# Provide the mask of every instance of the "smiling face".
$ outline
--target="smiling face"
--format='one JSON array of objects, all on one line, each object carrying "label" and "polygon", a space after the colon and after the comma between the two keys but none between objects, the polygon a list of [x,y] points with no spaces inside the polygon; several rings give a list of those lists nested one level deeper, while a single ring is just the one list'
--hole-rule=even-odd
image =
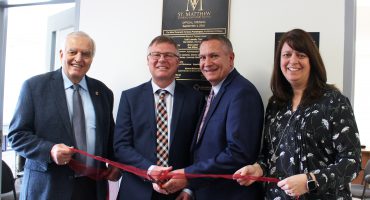
[{"label": "smiling face", "polygon": [[175,79],[175,75],[177,71],[179,63],[179,59],[177,56],[177,51],[176,47],[172,44],[165,42],[155,43],[148,48],[149,56],[148,54],[147,60],[150,72],[153,80],[156,84],[162,88],[166,87]]},{"label": "smiling face", "polygon": [[310,73],[311,68],[309,58],[305,53],[299,52],[293,49],[286,43],[284,43],[282,49],[281,48],[280,68],[284,76],[290,84],[291,84],[292,88],[298,88],[305,89],[307,85],[309,79]]},{"label": "smiling face", "polygon": [[76,35],[72,35],[67,38],[66,41],[64,50],[60,50],[60,58],[62,63],[62,67],[65,73],[70,80],[74,83],[79,83],[84,76],[90,68],[91,64],[93,60],[93,45],[92,41],[88,37]]},{"label": "smiling face", "polygon": [[214,40],[210,40],[202,42],[199,50],[200,64],[199,62],[201,72],[210,83],[214,86],[221,82],[225,78],[226,78],[229,73],[233,67],[234,63],[234,53],[224,44],[221,41],[213,39]]}]

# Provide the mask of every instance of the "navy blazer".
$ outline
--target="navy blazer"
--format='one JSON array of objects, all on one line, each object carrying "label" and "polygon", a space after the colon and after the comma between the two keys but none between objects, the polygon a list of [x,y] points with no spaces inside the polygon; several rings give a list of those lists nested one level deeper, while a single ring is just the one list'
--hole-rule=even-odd
[{"label": "navy blazer", "polygon": [[[25,168],[21,193],[21,199],[33,199],[37,200],[44,199],[63,200],[71,198],[74,181],[74,173],[67,165],[59,166],[52,161],[50,154],[53,145],[60,143],[70,146],[77,146],[74,137],[69,115],[61,69],[55,71],[33,77],[24,82],[20,95],[14,116],[10,124],[8,137],[12,147],[16,151],[22,156],[26,158]],[[113,103],[113,93],[102,82],[86,76],[86,81],[95,111],[96,119],[96,155],[113,159],[113,144],[114,120],[112,115]],[[100,200],[106,199],[107,194],[107,180],[102,180],[97,182],[97,192]],[[100,167],[105,167],[103,162]]]},{"label": "navy blazer", "polygon": [[[194,164],[184,169],[185,173],[196,174],[232,174],[241,167],[256,162],[260,147],[264,113],[262,100],[257,90],[253,84],[243,77],[234,69],[226,78],[217,94],[214,98],[211,104],[202,129],[199,141],[194,140],[192,148]],[[235,180],[215,179],[189,179],[189,186],[194,190],[196,199],[199,200],[217,199],[224,200],[242,200],[251,199],[249,200],[263,199],[263,195],[260,185],[254,184],[248,187],[240,186]]]},{"label": "navy blazer", "polygon": [[[147,170],[151,165],[156,165],[157,158],[156,155],[156,124],[155,103],[151,81],[150,81],[136,87],[122,92],[116,120],[116,125],[114,137],[114,143],[115,155],[119,162],[136,167],[143,170]],[[190,152],[190,148],[198,120],[203,106],[204,98],[201,94],[193,89],[176,82],[174,94],[174,99],[172,113],[169,159],[169,165],[176,169],[183,168],[191,164]],[[127,172],[123,172],[118,199],[137,200],[150,200],[152,195],[152,184],[146,181],[142,178]],[[173,200],[176,195],[172,195]]]}]

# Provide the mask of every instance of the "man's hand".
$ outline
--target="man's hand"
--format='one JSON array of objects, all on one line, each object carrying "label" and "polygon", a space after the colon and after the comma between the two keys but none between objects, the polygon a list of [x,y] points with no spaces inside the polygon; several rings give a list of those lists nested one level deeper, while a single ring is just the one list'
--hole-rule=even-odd
[{"label": "man's hand", "polygon": [[180,193],[176,198],[176,200],[189,200],[193,199],[191,195],[186,192],[184,192],[184,191]]},{"label": "man's hand", "polygon": [[188,183],[187,179],[185,175],[184,169],[177,169],[179,170],[175,170],[169,173],[169,176],[171,176],[171,179],[162,185],[162,188],[168,192],[169,193],[174,193],[186,187]]},{"label": "man's hand", "polygon": [[167,191],[162,188],[161,187],[160,185],[156,183],[152,183],[153,189],[159,193],[161,193],[167,195],[169,194]]},{"label": "man's hand", "polygon": [[167,175],[172,169],[172,167],[169,167],[155,166],[154,165],[150,167],[147,173],[148,177],[148,179],[154,182],[165,182],[166,180]]},{"label": "man's hand", "polygon": [[248,186],[255,182],[255,180],[251,180],[241,177],[244,176],[251,176],[260,177],[263,175],[263,171],[259,164],[256,163],[252,165],[248,165],[238,170],[234,173],[234,179],[241,185]]},{"label": "man's hand", "polygon": [[52,148],[50,152],[51,157],[54,162],[58,165],[65,165],[69,163],[74,153],[69,146],[67,146],[64,144],[55,144]]},{"label": "man's hand", "polygon": [[108,165],[108,167],[105,173],[104,177],[108,180],[113,181],[115,182],[119,180],[121,176],[121,172],[120,169],[115,167],[111,165]]}]

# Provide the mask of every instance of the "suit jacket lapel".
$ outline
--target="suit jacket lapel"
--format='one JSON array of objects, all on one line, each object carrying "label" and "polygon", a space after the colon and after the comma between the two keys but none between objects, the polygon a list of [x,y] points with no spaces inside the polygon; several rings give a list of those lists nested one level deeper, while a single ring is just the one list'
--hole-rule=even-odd
[{"label": "suit jacket lapel", "polygon": [[56,71],[55,71],[52,76],[52,80],[49,89],[50,89],[50,93],[51,95],[57,97],[53,99],[55,99],[55,103],[58,111],[60,115],[60,118],[64,125],[67,131],[69,136],[72,138],[74,138],[68,108],[67,104],[66,95],[64,87],[63,78],[61,73],[62,73],[61,69],[60,69]]},{"label": "suit jacket lapel", "polygon": [[226,91],[228,86],[237,74],[239,74],[236,70],[235,68],[227,77],[223,83],[219,91],[212,101],[208,112],[203,125],[200,135],[199,141],[203,138],[204,132],[209,120],[215,111],[222,97]]},{"label": "suit jacket lapel", "polygon": [[143,103],[139,103],[146,107],[146,109],[149,113],[149,114],[142,117],[148,117],[147,121],[150,122],[150,129],[153,133],[152,137],[156,140],[156,112],[154,106],[155,108],[155,102],[153,93],[153,89],[151,83],[151,81],[148,81],[144,86],[143,90],[142,99],[138,100],[139,101]]},{"label": "suit jacket lapel", "polygon": [[176,129],[180,114],[181,114],[183,106],[184,97],[184,93],[181,87],[181,85],[177,84],[176,84],[174,92],[174,98],[173,106],[171,123],[170,140],[170,146],[175,136]]}]

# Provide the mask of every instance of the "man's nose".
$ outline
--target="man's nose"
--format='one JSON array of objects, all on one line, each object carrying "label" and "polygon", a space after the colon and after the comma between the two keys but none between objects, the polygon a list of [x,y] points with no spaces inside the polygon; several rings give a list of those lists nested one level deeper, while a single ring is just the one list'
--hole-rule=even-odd
[{"label": "man's nose", "polygon": [[157,60],[162,60],[160,61],[166,60],[165,55],[166,54],[159,54],[159,59]]},{"label": "man's nose", "polygon": [[82,52],[81,54],[80,52],[76,54],[74,58],[74,59],[76,62],[80,62],[82,59]]},{"label": "man's nose", "polygon": [[212,60],[211,57],[206,56],[204,60],[204,65],[207,66],[212,64]]}]

